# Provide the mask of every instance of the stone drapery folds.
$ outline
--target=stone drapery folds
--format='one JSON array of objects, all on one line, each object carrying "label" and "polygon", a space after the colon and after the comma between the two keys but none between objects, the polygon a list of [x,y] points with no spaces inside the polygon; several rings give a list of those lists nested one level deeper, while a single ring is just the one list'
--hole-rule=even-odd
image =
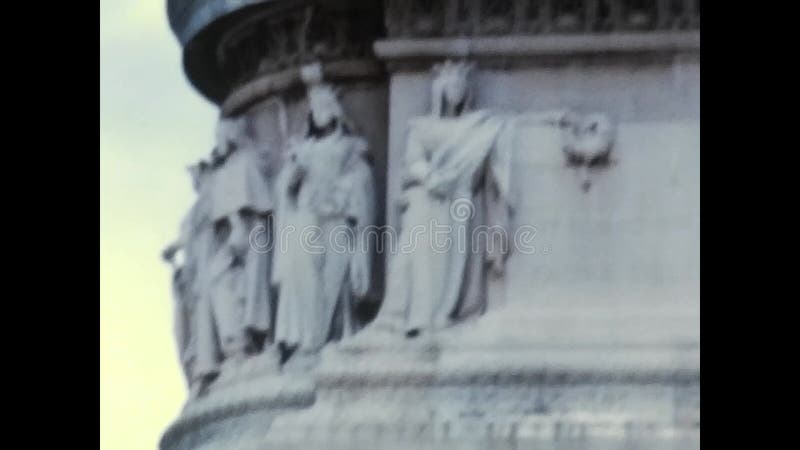
[{"label": "stone drapery folds", "polygon": [[[510,225],[516,202],[511,173],[516,131],[531,124],[560,130],[567,166],[596,166],[609,161],[614,139],[614,126],[604,114],[579,115],[568,110],[510,113],[475,108],[471,80],[474,64],[448,61],[434,66],[429,113],[409,120],[398,204],[401,220],[397,251],[384,256],[388,261],[386,290],[377,318],[364,329],[354,310],[374,286],[371,235],[366,231],[376,223],[375,182],[368,158],[369,144],[345,111],[336,88],[323,81],[320,65],[305,66],[300,75],[306,86],[308,110],[302,135],[284,140],[283,162],[279,172],[263,168],[261,153],[281,149],[260,149],[243,119],[222,118],[217,131],[217,144],[209,161],[194,167],[198,198],[183,226],[180,239],[164,255],[172,263],[177,249],[183,249],[187,262],[175,267],[176,334],[181,360],[192,391],[200,392],[229,365],[236,365],[258,353],[267,353],[283,363],[313,361],[328,342],[363,333],[368,340],[372,331],[387,331],[398,340],[435,332],[487,312],[491,302],[487,290],[489,278],[503,276],[505,261],[511,252]],[[254,232],[265,233],[273,244],[267,251],[253,244]],[[435,228],[446,229],[443,237]],[[449,247],[442,248],[442,236]]]},{"label": "stone drapery folds", "polygon": [[298,356],[315,355],[327,341],[355,333],[357,325],[353,317],[355,302],[366,295],[370,285],[371,257],[366,228],[375,223],[375,195],[371,169],[366,160],[367,141],[355,133],[354,127],[345,115],[334,90],[306,71],[310,109],[304,138],[290,142],[287,160],[277,179],[278,200],[277,227],[286,246],[276,253],[273,280],[278,288],[280,297],[276,317],[276,341]]}]

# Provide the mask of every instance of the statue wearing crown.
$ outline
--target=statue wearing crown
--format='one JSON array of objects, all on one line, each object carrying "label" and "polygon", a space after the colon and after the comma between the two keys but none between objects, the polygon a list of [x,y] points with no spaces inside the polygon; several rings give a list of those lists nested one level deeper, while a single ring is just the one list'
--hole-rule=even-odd
[{"label": "statue wearing crown", "polygon": [[357,134],[354,125],[346,115],[334,89],[322,81],[321,70],[317,64],[303,68],[302,77],[307,86],[309,110],[304,137],[289,142],[286,160],[276,183],[278,206],[276,216],[276,236],[280,236],[280,246],[276,250],[273,263],[272,280],[279,290],[279,299],[276,316],[275,342],[281,345],[285,360],[300,355],[299,360],[313,361],[326,342],[352,334],[356,327],[353,317],[355,302],[366,296],[370,287],[371,259],[367,230],[374,222],[374,184],[371,168],[366,158],[368,149],[366,140]]},{"label": "statue wearing crown", "polygon": [[409,120],[400,199],[400,251],[390,259],[386,294],[380,311],[369,332],[401,333],[410,338],[435,331],[483,313],[488,307],[487,276],[502,274],[509,251],[509,224],[514,205],[510,184],[514,129],[523,123],[559,126],[567,113],[563,111],[515,114],[473,109],[473,92],[469,82],[473,64],[448,61],[434,66],[431,90],[431,109],[429,114]]}]

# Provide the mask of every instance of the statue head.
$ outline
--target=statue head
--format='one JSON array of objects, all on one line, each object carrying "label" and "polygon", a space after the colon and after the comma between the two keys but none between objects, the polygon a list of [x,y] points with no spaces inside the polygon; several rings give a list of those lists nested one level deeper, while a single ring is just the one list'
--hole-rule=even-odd
[{"label": "statue head", "polygon": [[587,193],[591,186],[591,177],[595,172],[606,168],[612,163],[611,156],[615,138],[615,126],[607,115],[599,113],[593,113],[582,117],[571,115],[566,119],[563,129],[564,142],[563,149],[568,167],[578,170],[581,176],[581,189]]},{"label": "statue head", "polygon": [[301,68],[301,78],[306,85],[309,108],[307,137],[322,137],[339,130],[349,132],[351,127],[340,101],[339,96],[339,91],[330,85],[323,82],[322,67],[318,62]]},{"label": "statue head", "polygon": [[212,165],[219,165],[233,152],[244,145],[248,136],[247,131],[247,121],[245,116],[239,117],[221,117],[218,122],[216,127],[215,134],[216,145],[212,152]]},{"label": "statue head", "polygon": [[448,60],[433,67],[434,79],[432,85],[432,114],[441,117],[447,117],[458,116],[472,107],[472,90],[470,84],[470,76],[475,66],[475,63],[455,62]]},{"label": "statue head", "polygon": [[328,85],[321,84],[313,86],[308,90],[309,110],[309,126],[310,130],[319,131],[332,131],[340,126],[344,114],[336,92]]}]

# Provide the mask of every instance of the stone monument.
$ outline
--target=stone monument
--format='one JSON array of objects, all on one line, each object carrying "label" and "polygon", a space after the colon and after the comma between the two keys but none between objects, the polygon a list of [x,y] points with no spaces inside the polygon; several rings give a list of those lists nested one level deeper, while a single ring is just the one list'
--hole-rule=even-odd
[{"label": "stone monument", "polygon": [[189,167],[198,198],[163,257],[172,264],[177,357],[188,384],[185,408],[162,436],[161,449],[324,449],[493,448],[658,449],[699,448],[699,0],[307,0],[167,0],[169,22],[183,48],[183,65],[191,83],[221,110],[215,146],[208,158]]}]

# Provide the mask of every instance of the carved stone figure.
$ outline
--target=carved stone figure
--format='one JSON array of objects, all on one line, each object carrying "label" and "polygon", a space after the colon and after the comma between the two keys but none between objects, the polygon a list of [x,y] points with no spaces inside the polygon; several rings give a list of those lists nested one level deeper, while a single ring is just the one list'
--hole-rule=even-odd
[{"label": "carved stone figure", "polygon": [[196,361],[196,335],[194,331],[193,322],[199,298],[203,289],[203,278],[210,241],[210,214],[208,189],[209,185],[210,166],[207,162],[203,161],[189,168],[197,198],[182,222],[178,240],[163,251],[163,259],[173,265],[174,331],[180,361],[187,384],[191,385]]},{"label": "carved stone figure", "polygon": [[606,168],[612,163],[611,154],[615,138],[615,129],[609,117],[600,113],[594,113],[583,116],[571,114],[565,120],[562,128],[563,150],[568,166],[577,170],[581,179],[581,188],[584,192],[588,192],[591,186],[591,177],[593,172]]},{"label": "carved stone figure", "polygon": [[312,66],[303,71],[303,79],[309,85],[308,96],[310,109],[305,136],[302,140],[294,140],[289,144],[287,160],[278,177],[277,186],[279,205],[276,217],[277,233],[280,237],[280,249],[276,251],[272,278],[279,291],[275,340],[283,346],[285,359],[300,354],[299,360],[311,361],[326,342],[352,333],[356,325],[353,320],[354,302],[366,295],[370,286],[370,247],[365,229],[374,224],[374,183],[370,167],[366,160],[367,142],[355,133],[355,129],[346,116],[334,90],[329,85],[321,83],[319,68]]},{"label": "carved stone figure", "polygon": [[471,111],[472,95],[469,84],[470,64],[448,62],[434,67],[435,76],[432,85],[432,109],[429,115],[411,119],[409,126],[400,207],[402,211],[399,252],[391,258],[385,300],[373,325],[375,330],[405,331],[407,337],[415,337],[422,332],[435,330],[483,312],[487,308],[486,277],[489,272],[501,275],[508,250],[508,223],[513,204],[510,194],[511,149],[514,127],[525,121],[557,125],[563,116],[563,112],[514,115],[497,114],[486,110]]},{"label": "carved stone figure", "polygon": [[[218,376],[224,364],[236,364],[246,357],[261,351],[272,329],[269,277],[270,269],[270,253],[264,238],[269,239],[272,208],[272,196],[254,143],[248,139],[244,121],[224,118],[218,126],[215,165],[210,188],[210,216],[213,234],[203,292],[195,321],[197,336],[197,358],[196,377],[201,378],[203,387]],[[264,237],[258,242],[257,236]]]}]

